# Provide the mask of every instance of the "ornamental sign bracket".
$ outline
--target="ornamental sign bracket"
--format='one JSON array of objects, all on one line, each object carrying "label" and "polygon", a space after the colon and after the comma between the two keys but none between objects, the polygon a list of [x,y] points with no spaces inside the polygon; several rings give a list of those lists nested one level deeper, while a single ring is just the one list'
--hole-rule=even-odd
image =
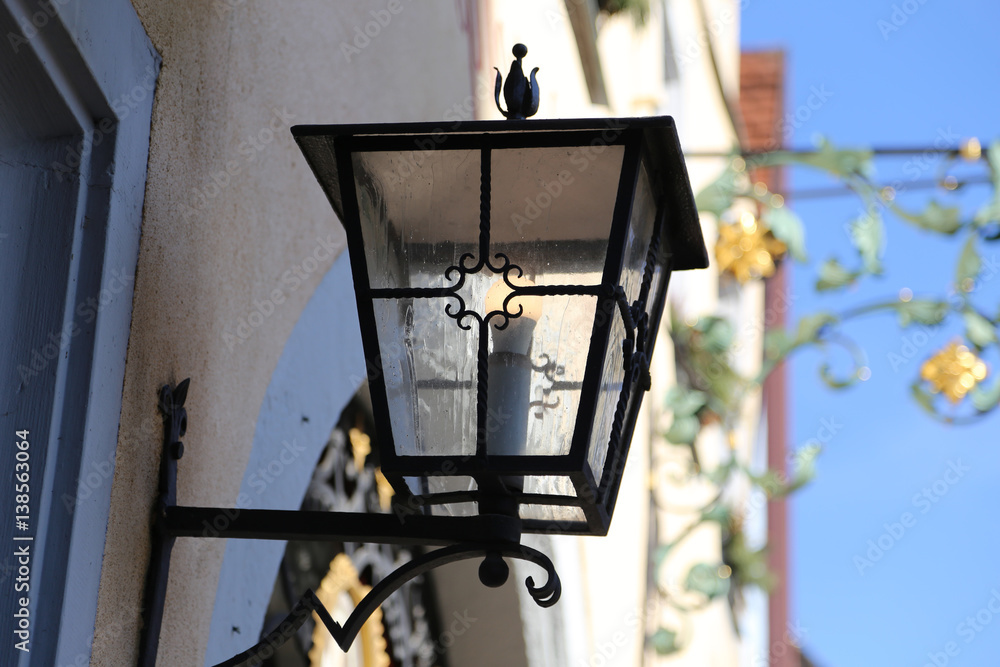
[{"label": "ornamental sign bracket", "polygon": [[524,581],[531,598],[542,608],[553,606],[561,596],[561,582],[550,559],[544,554],[520,543],[520,521],[509,516],[489,515],[462,517],[415,515],[407,508],[387,515],[352,512],[261,510],[177,506],[176,501],[177,461],[185,454],[181,438],[188,428],[185,404],[190,378],[173,387],[167,384],[159,391],[159,407],[163,415],[164,429],[159,492],[153,537],[152,557],[147,582],[139,667],[155,667],[168,579],[171,550],[176,539],[187,537],[384,543],[441,546],[411,560],[373,586],[343,624],[336,622],[313,591],[307,590],[285,619],[255,645],[216,667],[234,667],[259,663],[294,635],[314,611],[344,652],[349,649],[365,622],[386,598],[409,581],[437,567],[464,560],[483,558],[478,572],[482,584],[497,588],[507,582],[509,569],[503,558],[516,558],[541,566],[548,578],[538,587],[531,576]]}]

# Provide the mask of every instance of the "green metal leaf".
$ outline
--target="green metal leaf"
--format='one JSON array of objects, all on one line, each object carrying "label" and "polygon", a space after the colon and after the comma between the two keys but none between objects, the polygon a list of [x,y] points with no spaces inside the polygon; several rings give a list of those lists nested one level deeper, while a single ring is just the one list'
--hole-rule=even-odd
[{"label": "green metal leaf", "polygon": [[838,322],[838,318],[830,312],[821,311],[808,316],[804,317],[799,320],[796,334],[796,345],[799,345],[818,341],[822,329]]},{"label": "green metal leaf", "polygon": [[973,389],[969,394],[976,409],[981,412],[985,412],[995,408],[1000,402],[1000,376],[992,385],[987,388],[983,389],[978,386]]},{"label": "green metal leaf", "polygon": [[934,406],[934,399],[933,395],[923,388],[919,381],[911,383],[911,394],[918,404],[922,408],[928,413],[936,416],[938,413]]},{"label": "green metal leaf", "polygon": [[671,544],[661,544],[654,550],[654,570],[658,571],[665,561],[671,550]]},{"label": "green metal leaf", "polygon": [[660,628],[651,636],[651,642],[654,649],[658,655],[669,655],[678,652],[681,648],[679,641],[678,633],[672,630],[664,628]]},{"label": "green metal leaf", "polygon": [[983,226],[991,222],[1000,221],[1000,140],[996,140],[989,147],[986,152],[987,159],[991,172],[993,191],[993,197],[977,211],[974,217],[974,223],[978,226]]},{"label": "green metal leaf", "polygon": [[869,149],[839,149],[835,147],[825,138],[820,138],[816,151],[811,153],[791,153],[779,151],[772,153],[757,162],[762,166],[775,165],[794,163],[809,165],[840,177],[848,177],[860,174],[867,175],[872,174],[872,160],[874,153]]},{"label": "green metal leaf", "polygon": [[816,471],[816,462],[822,450],[821,446],[817,444],[800,447],[794,454],[794,466],[791,481],[787,487],[786,493],[790,493],[800,488],[811,481],[815,477]]},{"label": "green metal leaf", "polygon": [[776,208],[768,208],[763,217],[763,221],[771,231],[775,238],[785,243],[791,256],[798,261],[803,262],[807,261],[804,225],[799,217],[786,206]]},{"label": "green metal leaf", "polygon": [[966,337],[975,345],[979,348],[983,348],[997,342],[996,326],[989,320],[972,310],[966,310],[963,314],[966,332]]},{"label": "green metal leaf", "polygon": [[674,386],[668,392],[665,399],[665,406],[672,411],[675,416],[688,416],[695,415],[701,408],[705,406],[708,400],[708,396],[703,392],[689,389],[679,386]]},{"label": "green metal leaf", "polygon": [[764,341],[764,352],[767,359],[773,360],[777,360],[782,358],[792,350],[794,346],[794,341],[784,329],[774,329],[766,331]]},{"label": "green metal leaf", "polygon": [[727,506],[720,503],[716,503],[702,513],[702,520],[715,522],[721,525],[728,525],[731,519],[731,511]]},{"label": "green metal leaf", "polygon": [[932,200],[921,214],[908,214],[897,208],[896,212],[903,218],[922,228],[946,234],[953,234],[961,228],[960,211],[959,207],[942,207],[937,201]]},{"label": "green metal leaf", "polygon": [[873,274],[878,274],[882,273],[881,257],[884,244],[884,227],[881,215],[877,211],[858,218],[851,223],[850,228],[851,240],[861,256],[866,272]]},{"label": "green metal leaf", "polygon": [[907,302],[900,302],[894,305],[899,317],[899,323],[901,327],[906,327],[915,322],[927,325],[938,325],[946,318],[949,311],[948,303],[942,301],[922,300],[912,300]]},{"label": "green metal leaf", "polygon": [[766,591],[771,591],[777,582],[776,576],[770,572],[767,565],[768,553],[767,548],[753,549],[748,546],[745,534],[740,530],[731,535],[730,539],[723,544],[723,559],[732,569],[732,580],[739,585],[755,585]]},{"label": "green metal leaf", "polygon": [[597,5],[600,10],[606,12],[611,15],[621,12],[630,12],[636,26],[641,26],[645,24],[649,14],[649,0],[598,0]]},{"label": "green metal leaf", "polygon": [[967,280],[974,280],[980,273],[982,266],[982,261],[976,246],[977,235],[972,232],[967,240],[959,257],[956,273],[956,284],[959,290],[964,290],[964,286]]},{"label": "green metal leaf", "polygon": [[719,566],[707,563],[697,563],[690,569],[685,580],[685,588],[690,591],[700,593],[711,599],[727,594],[729,590],[729,580],[721,578],[718,571]]},{"label": "green metal leaf", "polygon": [[765,492],[768,498],[777,498],[786,495],[786,481],[783,473],[770,469],[759,475],[750,475],[751,481]]},{"label": "green metal leaf", "polygon": [[699,211],[712,213],[719,218],[733,205],[733,201],[739,190],[737,183],[737,173],[728,166],[717,179],[698,193],[695,199],[696,206]]},{"label": "green metal leaf", "polygon": [[705,350],[713,354],[720,354],[727,351],[732,345],[735,332],[732,322],[722,317],[711,316],[701,318],[695,328],[702,336],[700,343]]},{"label": "green metal leaf", "polygon": [[840,378],[834,375],[829,364],[825,363],[820,366],[819,370],[820,378],[826,385],[832,389],[843,389],[854,385],[859,380],[857,370],[848,376]]},{"label": "green metal leaf", "polygon": [[694,416],[679,416],[675,415],[672,424],[664,436],[670,442],[678,445],[685,444],[693,444],[701,428],[701,424],[698,418]]},{"label": "green metal leaf", "polygon": [[856,271],[851,271],[842,266],[836,259],[829,259],[820,266],[819,274],[819,278],[816,284],[817,291],[827,291],[843,287],[852,283],[859,277],[860,273]]}]

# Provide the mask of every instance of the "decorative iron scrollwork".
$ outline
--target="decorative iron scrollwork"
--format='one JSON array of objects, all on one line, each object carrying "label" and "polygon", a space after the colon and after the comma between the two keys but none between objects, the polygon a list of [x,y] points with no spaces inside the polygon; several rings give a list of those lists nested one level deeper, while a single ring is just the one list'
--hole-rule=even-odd
[{"label": "decorative iron scrollwork", "polygon": [[432,551],[405,564],[374,586],[342,625],[334,620],[325,606],[312,590],[307,591],[284,620],[253,647],[215,667],[239,667],[257,663],[295,635],[314,611],[341,648],[347,651],[371,614],[395,591],[408,581],[442,565],[478,557],[493,558],[498,555],[508,558],[516,558],[537,564],[544,568],[548,577],[544,585],[535,587],[532,576],[526,579],[526,588],[533,599],[540,607],[550,607],[558,601],[561,593],[561,583],[550,560],[541,552],[523,545],[473,545],[457,544]]},{"label": "decorative iron scrollwork", "polygon": [[[507,537],[493,529],[485,541],[469,540],[470,532],[457,530],[454,518],[426,516],[422,520],[430,529],[426,543],[446,545],[401,564],[381,578],[361,600],[342,625],[334,620],[320,598],[309,588],[285,619],[251,648],[220,664],[226,666],[257,664],[294,636],[314,611],[343,650],[348,650],[366,621],[394,592],[421,575],[441,565],[474,558],[484,558],[479,577],[486,586],[498,586],[506,581],[509,570],[503,558],[521,559],[541,566],[547,574],[545,583],[537,587],[531,576],[525,582],[529,594],[542,608],[554,605],[561,595],[561,584],[552,562],[541,552],[518,543],[519,529]],[[164,417],[164,436],[160,494],[154,538],[153,556],[146,594],[146,612],[139,665],[155,666],[172,545],[178,536],[195,537],[189,526],[207,511],[213,513],[225,511],[219,508],[177,507],[176,502],[176,462],[184,451],[180,440],[187,428],[187,415],[184,407],[189,381],[185,380],[176,387],[164,386],[159,393],[159,405]],[[302,513],[264,510],[242,510],[241,525],[235,533],[218,532],[205,538],[226,536],[256,539],[289,539],[274,515],[278,514],[286,521]],[[351,538],[340,537],[344,540],[370,541],[384,544],[415,539],[401,524],[397,529],[398,536],[388,533],[385,522],[373,522],[377,527],[361,527],[357,519],[362,513],[333,511],[330,516],[341,521]],[[349,476],[365,498],[377,493],[377,479],[372,475],[362,475],[346,448],[340,447],[321,462],[318,471],[341,473],[345,479]],[[338,537],[311,525],[303,531],[307,539],[327,542]],[[371,519],[387,517],[376,513]]]}]

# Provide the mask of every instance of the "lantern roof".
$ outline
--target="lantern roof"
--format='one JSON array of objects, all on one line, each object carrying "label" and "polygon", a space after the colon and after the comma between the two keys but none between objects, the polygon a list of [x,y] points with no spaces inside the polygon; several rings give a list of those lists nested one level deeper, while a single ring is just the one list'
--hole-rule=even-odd
[{"label": "lantern roof", "polygon": [[637,133],[652,174],[653,188],[662,191],[667,208],[671,211],[667,235],[672,255],[672,270],[707,269],[709,260],[686,168],[673,119],[667,115],[661,117],[474,121],[292,126],[291,131],[340,219],[345,219],[336,153],[338,147],[343,146],[352,151],[398,151],[469,150],[489,146],[495,148],[578,146],[597,152],[610,143],[619,141],[623,133]]}]

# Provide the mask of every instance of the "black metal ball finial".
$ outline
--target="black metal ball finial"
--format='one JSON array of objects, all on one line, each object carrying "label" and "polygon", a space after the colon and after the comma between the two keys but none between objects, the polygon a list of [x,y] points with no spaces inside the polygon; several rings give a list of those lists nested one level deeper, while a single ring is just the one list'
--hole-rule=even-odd
[{"label": "black metal ball finial", "polygon": [[[516,59],[511,64],[506,83],[503,83],[501,73],[497,68],[495,87],[495,100],[497,108],[505,118],[513,120],[522,120],[533,115],[537,112],[539,101],[539,89],[536,79],[537,67],[532,70],[529,77],[526,77],[522,68],[522,60],[526,55],[529,49],[523,44],[519,43],[514,45],[512,52]],[[506,111],[501,107],[499,102],[501,87],[507,107]]]},{"label": "black metal ball finial", "polygon": [[479,577],[481,582],[487,587],[496,588],[501,586],[507,581],[509,574],[509,567],[502,557],[499,553],[490,553],[484,559],[480,565],[479,570]]}]

